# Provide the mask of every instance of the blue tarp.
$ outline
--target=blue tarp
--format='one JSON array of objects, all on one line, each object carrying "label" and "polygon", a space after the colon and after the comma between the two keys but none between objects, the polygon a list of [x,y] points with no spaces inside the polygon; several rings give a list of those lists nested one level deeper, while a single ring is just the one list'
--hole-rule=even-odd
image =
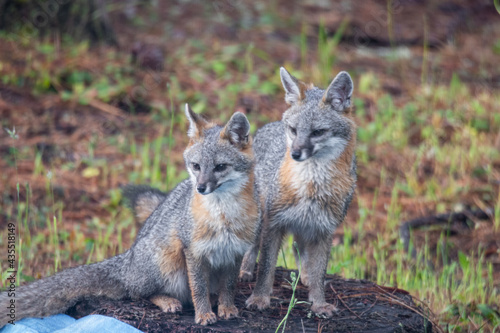
[{"label": "blue tarp", "polygon": [[141,333],[141,331],[133,327],[114,318],[98,315],[90,315],[77,320],[69,316],[63,314],[59,314],[45,318],[26,318],[14,323],[15,325],[8,324],[2,329],[0,329],[0,333],[49,333],[53,332],[60,333],[95,333],[99,332],[112,333],[118,332],[123,333]]}]

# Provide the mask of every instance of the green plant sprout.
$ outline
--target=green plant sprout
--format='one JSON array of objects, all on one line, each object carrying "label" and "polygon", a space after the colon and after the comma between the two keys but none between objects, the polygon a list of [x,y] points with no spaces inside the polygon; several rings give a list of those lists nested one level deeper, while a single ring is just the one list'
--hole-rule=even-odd
[{"label": "green plant sprout", "polygon": [[300,304],[310,304],[304,301],[299,301],[295,298],[295,294],[297,286],[299,282],[301,273],[301,261],[300,254],[297,243],[294,241],[293,245],[297,251],[298,263],[296,263],[298,268],[298,276],[293,270],[290,274],[291,281],[289,281],[292,288],[292,295],[289,304],[287,312],[275,331],[277,333],[282,325],[282,332],[285,332],[286,324],[289,316],[291,312],[295,305]]}]

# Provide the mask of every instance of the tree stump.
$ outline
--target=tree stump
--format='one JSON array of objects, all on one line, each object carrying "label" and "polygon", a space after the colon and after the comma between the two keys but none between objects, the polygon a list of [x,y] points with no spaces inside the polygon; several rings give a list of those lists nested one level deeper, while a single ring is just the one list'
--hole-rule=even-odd
[{"label": "tree stump", "polygon": [[[338,306],[338,311],[331,319],[320,318],[311,313],[309,304],[297,304],[292,310],[286,324],[286,332],[369,332],[373,333],[392,332],[432,332],[432,323],[424,316],[424,310],[415,304],[411,295],[404,290],[381,286],[366,280],[343,279],[333,275],[327,275],[326,290],[327,301]],[[291,270],[277,268],[270,309],[263,311],[250,311],[244,307],[246,300],[250,295],[256,282],[239,283],[235,302],[240,312],[240,318],[229,320],[219,320],[216,324],[209,326],[202,326],[194,323],[194,308],[185,308],[180,314],[166,314],[147,300],[134,300],[116,301],[104,299],[96,301],[81,301],[66,313],[77,318],[92,314],[100,314],[116,318],[145,332],[166,332],[171,331],[194,332],[274,332],[287,312],[292,292],[290,281]],[[296,290],[296,298],[300,301],[307,301],[308,289],[299,283]]]}]

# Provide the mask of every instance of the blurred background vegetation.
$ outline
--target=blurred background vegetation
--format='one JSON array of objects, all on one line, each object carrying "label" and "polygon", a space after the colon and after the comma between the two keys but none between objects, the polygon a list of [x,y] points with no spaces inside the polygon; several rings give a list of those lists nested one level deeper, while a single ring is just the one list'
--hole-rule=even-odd
[{"label": "blurred background vegetation", "polygon": [[[236,110],[247,113],[254,130],[267,122],[279,120],[286,107],[278,73],[281,65],[303,80],[324,88],[340,70],[348,70],[356,83],[353,102],[358,124],[358,189],[344,225],[336,233],[329,270],[346,278],[361,278],[406,289],[416,296],[442,330],[449,332],[500,331],[500,65],[500,15],[492,0],[467,1],[463,0],[289,1],[282,0],[144,1],[93,0],[89,1],[42,1],[0,0],[0,183],[0,247],[6,248],[8,222],[16,221],[18,236],[17,254],[20,283],[43,277],[68,267],[102,260],[130,248],[139,227],[123,204],[119,187],[128,183],[150,184],[166,191],[187,177],[181,156],[187,141],[182,105],[188,101],[195,111],[224,122]],[[445,218],[445,223],[432,223],[412,229],[407,251],[398,229],[411,219],[451,212],[465,212],[465,219]],[[278,264],[295,268],[290,241],[284,247]],[[2,259],[2,284],[7,276],[7,261]]]}]

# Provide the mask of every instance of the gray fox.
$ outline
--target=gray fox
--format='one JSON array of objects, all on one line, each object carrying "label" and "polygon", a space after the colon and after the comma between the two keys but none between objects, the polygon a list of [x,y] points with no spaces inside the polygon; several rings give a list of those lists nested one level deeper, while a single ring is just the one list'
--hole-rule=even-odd
[{"label": "gray fox", "polygon": [[[207,121],[196,114],[186,105],[186,115],[190,123],[189,131],[190,143],[183,154],[190,177],[179,184],[167,194],[156,197],[158,203],[148,216],[133,245],[128,251],[101,262],[68,269],[54,275],[17,288],[14,298],[3,291],[0,295],[0,307],[5,309],[13,298],[16,308],[16,320],[26,317],[42,317],[63,312],[79,300],[105,296],[113,299],[134,298],[147,298],[165,312],[182,311],[182,305],[193,302],[195,310],[195,322],[204,325],[216,323],[216,316],[212,311],[210,293],[218,293],[218,316],[224,320],[237,316],[238,311],[234,304],[234,298],[239,269],[243,256],[256,240],[260,218],[260,210],[254,182],[254,159],[251,139],[249,135],[250,125],[243,113],[235,112],[225,127]],[[0,328],[8,323],[9,317],[2,317],[0,321]]]},{"label": "gray fox", "polygon": [[[326,303],[324,293],[324,280],[334,231],[344,219],[355,189],[356,175],[355,147],[356,143],[356,126],[351,113],[350,100],[353,89],[353,83],[348,73],[340,72],[325,91],[299,81],[282,68],[280,70],[281,80],[286,93],[285,100],[290,107],[283,115],[282,121],[268,124],[257,131],[254,140],[254,151],[256,158],[255,177],[263,205],[262,210],[262,235],[260,245],[260,256],[256,284],[252,294],[246,303],[248,308],[264,309],[270,306],[270,300],[278,252],[285,234],[292,233],[297,244],[301,262],[301,282],[309,288],[309,300],[312,304],[311,311],[330,317],[336,309],[334,305]],[[259,247],[257,243],[245,256],[239,277],[246,281],[251,279]]]}]

